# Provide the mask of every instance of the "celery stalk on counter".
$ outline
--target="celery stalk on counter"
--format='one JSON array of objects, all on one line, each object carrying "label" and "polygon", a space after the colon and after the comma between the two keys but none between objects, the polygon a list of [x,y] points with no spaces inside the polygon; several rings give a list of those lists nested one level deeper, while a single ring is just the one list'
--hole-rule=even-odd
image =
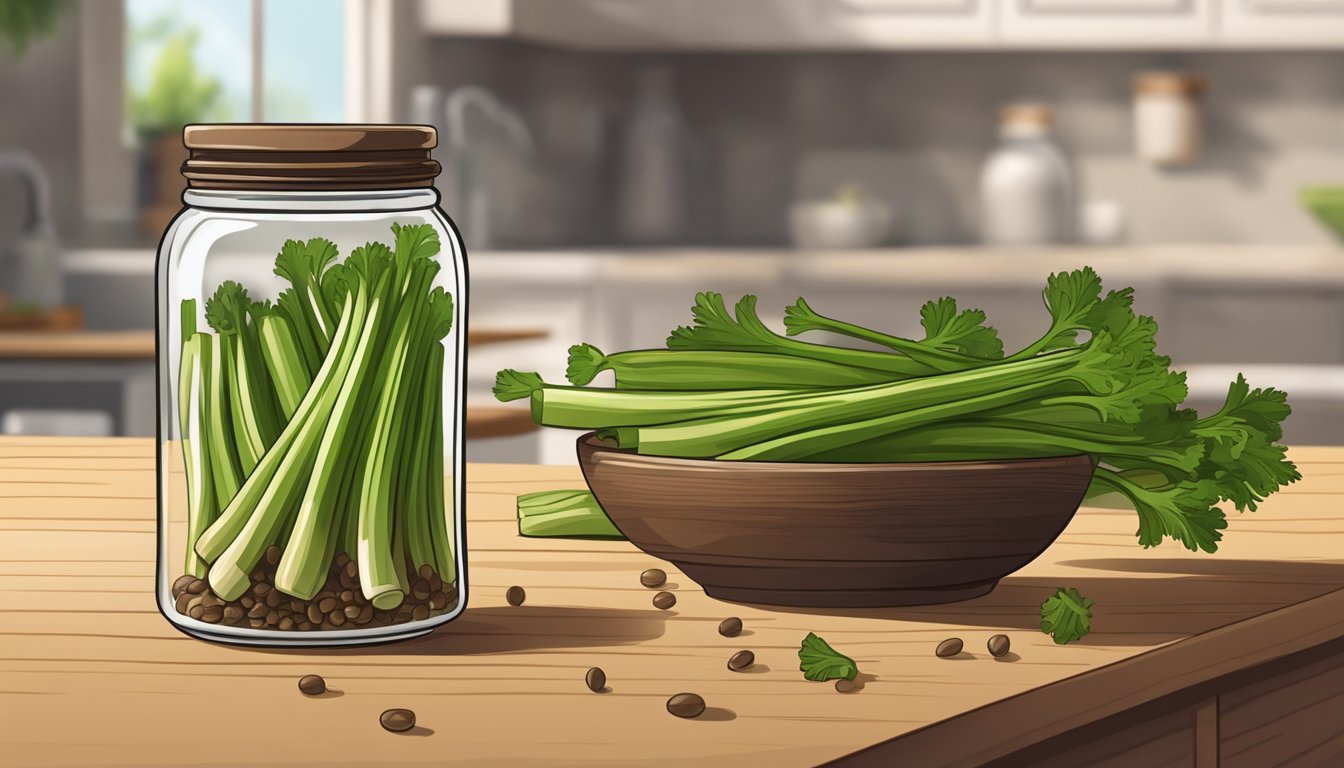
[{"label": "celery stalk on counter", "polygon": [[624,536],[609,519],[591,492],[584,490],[556,490],[530,493],[518,496],[516,502],[519,534],[528,537],[546,537],[625,540]]}]

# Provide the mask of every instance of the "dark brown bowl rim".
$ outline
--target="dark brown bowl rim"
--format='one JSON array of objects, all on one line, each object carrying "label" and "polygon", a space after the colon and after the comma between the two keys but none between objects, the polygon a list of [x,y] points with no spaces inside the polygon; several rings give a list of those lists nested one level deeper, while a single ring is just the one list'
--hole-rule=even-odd
[{"label": "dark brown bowl rim", "polygon": [[1079,453],[1048,457],[1032,457],[1012,459],[956,460],[925,462],[882,462],[864,463],[842,462],[776,462],[754,461],[721,461],[714,459],[701,459],[639,454],[635,450],[613,447],[597,437],[597,431],[582,434],[576,441],[578,445],[590,447],[594,452],[603,452],[632,457],[654,464],[664,464],[680,466],[728,467],[741,468],[745,471],[793,470],[862,471],[929,469],[987,468],[997,466],[1026,467],[1052,464],[1081,457],[1091,458],[1089,454]]}]

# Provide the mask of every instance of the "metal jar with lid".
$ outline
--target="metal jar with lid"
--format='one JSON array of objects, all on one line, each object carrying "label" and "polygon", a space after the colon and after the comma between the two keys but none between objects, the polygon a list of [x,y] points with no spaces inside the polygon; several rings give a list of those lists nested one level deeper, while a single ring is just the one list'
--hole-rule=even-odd
[{"label": "metal jar with lid", "polygon": [[310,646],[380,642],[416,636],[457,617],[467,602],[463,510],[463,384],[467,273],[461,238],[438,204],[435,129],[421,125],[196,125],[185,128],[184,208],[169,226],[159,247],[157,267],[158,387],[158,541],[156,590],[159,609],[175,627],[200,638],[244,644]]}]

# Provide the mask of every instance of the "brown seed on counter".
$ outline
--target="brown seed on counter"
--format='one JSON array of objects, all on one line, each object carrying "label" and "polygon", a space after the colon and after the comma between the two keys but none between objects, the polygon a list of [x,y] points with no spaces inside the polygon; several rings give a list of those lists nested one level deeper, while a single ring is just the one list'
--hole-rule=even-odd
[{"label": "brown seed on counter", "polygon": [[704,699],[699,695],[692,693],[678,693],[667,700],[666,708],[669,713],[682,718],[695,718],[704,712],[706,707]]},{"label": "brown seed on counter", "polygon": [[949,658],[959,654],[963,651],[964,644],[961,638],[953,637],[945,640],[938,644],[935,650],[935,655],[940,658]]},{"label": "brown seed on counter", "polygon": [[605,673],[601,668],[593,667],[588,670],[585,677],[585,681],[588,688],[594,692],[600,692],[606,687],[606,677]]},{"label": "brown seed on counter", "polygon": [[750,650],[741,650],[730,657],[727,663],[728,669],[732,671],[742,671],[754,665],[754,653]]},{"label": "brown seed on counter", "polygon": [[264,559],[267,565],[274,566],[278,564],[281,558],[282,552],[281,548],[277,545],[272,544],[264,551]]},{"label": "brown seed on counter", "polygon": [[656,588],[664,585],[667,579],[665,571],[656,568],[644,570],[640,576],[640,581],[643,586],[650,588]]},{"label": "brown seed on counter", "polygon": [[661,610],[666,610],[672,608],[676,603],[676,597],[672,592],[663,591],[658,593],[653,597],[652,604],[657,608]]},{"label": "brown seed on counter", "polygon": [[520,606],[525,602],[526,596],[525,590],[521,587],[516,585],[508,588],[505,595],[507,603],[515,607]]},{"label": "brown seed on counter", "polygon": [[175,600],[186,592],[188,586],[197,580],[192,575],[183,575],[174,582],[171,589],[171,594]]},{"label": "brown seed on counter", "polygon": [[987,648],[991,655],[996,658],[1001,658],[1009,653],[1011,643],[1009,637],[1003,634],[998,634],[991,637],[987,644]]},{"label": "brown seed on counter", "polygon": [[743,624],[741,619],[737,617],[730,617],[723,620],[718,626],[718,631],[720,635],[727,637],[735,637],[740,634],[743,628]]},{"label": "brown seed on counter", "polygon": [[842,693],[849,693],[855,691],[857,688],[857,684],[855,680],[842,678],[836,681],[835,686],[834,685],[836,691]]},{"label": "brown seed on counter", "polygon": [[325,680],[321,676],[315,675],[305,675],[298,680],[298,688],[303,694],[313,696],[323,694],[326,690]]},{"label": "brown seed on counter", "polygon": [[406,732],[415,726],[416,718],[415,713],[408,709],[390,709],[383,712],[380,716],[380,723],[384,729],[394,732]]}]

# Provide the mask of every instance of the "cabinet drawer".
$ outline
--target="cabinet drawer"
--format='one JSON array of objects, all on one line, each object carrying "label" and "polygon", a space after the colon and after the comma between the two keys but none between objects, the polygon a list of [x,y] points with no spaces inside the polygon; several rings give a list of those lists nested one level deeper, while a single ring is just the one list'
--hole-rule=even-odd
[{"label": "cabinet drawer", "polygon": [[1344,0],[1222,0],[1220,26],[1220,43],[1240,47],[1331,47],[1344,46]]},{"label": "cabinet drawer", "polygon": [[994,8],[991,0],[811,0],[814,17],[812,25],[821,42],[849,48],[881,48],[894,47],[909,48],[988,44],[994,39]]},{"label": "cabinet drawer", "polygon": [[1344,654],[1337,654],[1317,662],[1244,687],[1220,696],[1220,765],[1224,768],[1255,768],[1271,765],[1287,768],[1344,765],[1344,735],[1340,715],[1344,710]]},{"label": "cabinet drawer", "polygon": [[1007,44],[1071,47],[1098,47],[1117,46],[1146,48],[1183,44],[1206,44],[1214,39],[1213,0],[1004,0],[1000,22],[1001,40]]}]

